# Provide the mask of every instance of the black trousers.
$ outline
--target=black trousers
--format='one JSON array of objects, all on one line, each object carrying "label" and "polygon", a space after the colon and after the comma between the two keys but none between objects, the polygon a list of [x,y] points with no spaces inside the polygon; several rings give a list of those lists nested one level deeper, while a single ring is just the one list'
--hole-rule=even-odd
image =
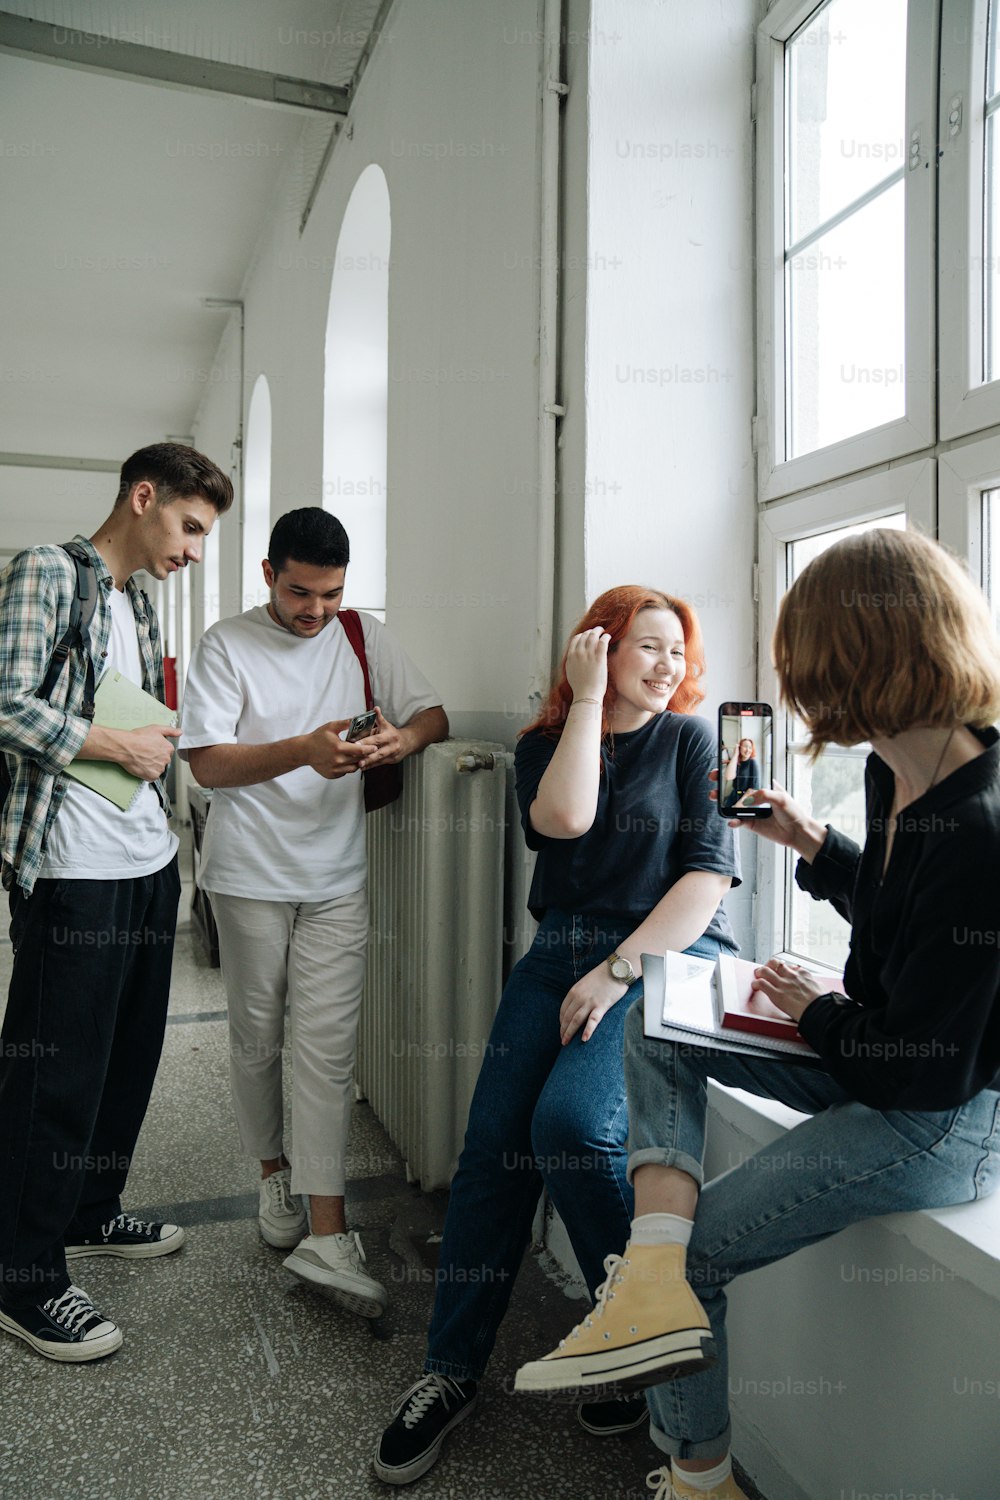
[{"label": "black trousers", "polygon": [[9,1308],[30,1305],[60,1294],[71,1284],[63,1249],[121,1212],[120,1198],[160,1060],[165,1026],[180,885],[176,858],[154,875],[120,880],[39,880],[29,898],[15,887],[11,895],[11,936],[15,957],[5,1019],[0,1037],[0,1303]]}]

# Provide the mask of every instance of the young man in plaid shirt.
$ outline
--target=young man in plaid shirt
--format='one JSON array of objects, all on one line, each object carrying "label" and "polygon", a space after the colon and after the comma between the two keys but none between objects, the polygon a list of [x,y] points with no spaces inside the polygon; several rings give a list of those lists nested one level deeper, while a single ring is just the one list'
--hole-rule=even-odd
[{"label": "young man in plaid shirt", "polygon": [[[66,1260],[98,1253],[138,1259],[170,1253],[184,1242],[180,1226],[142,1222],[121,1211],[120,1196],[153,1085],[164,1033],[179,890],[175,835],[168,829],[168,803],[162,783],[179,730],[154,724],[128,731],[100,727],[84,715],[89,660],[95,681],[116,670],[162,701],[164,682],[158,623],[148,600],[131,578],[140,568],[160,580],[201,558],[204,538],[234,498],[231,482],[212,462],[189,447],[164,442],[138,451],[124,463],[115,509],[91,539],[77,537],[97,600],[84,648],[71,650],[47,698],[37,695],[70,621],[77,574],[74,560],[59,546],[36,547],[17,555],[0,577],[0,741],[10,780],[0,832],[3,885],[9,890],[14,964],[0,1044],[0,1326],[47,1357],[68,1363],[101,1358],[120,1347],[122,1334],[70,1280]],[[77,758],[118,763],[142,783],[126,811],[64,773]]]}]

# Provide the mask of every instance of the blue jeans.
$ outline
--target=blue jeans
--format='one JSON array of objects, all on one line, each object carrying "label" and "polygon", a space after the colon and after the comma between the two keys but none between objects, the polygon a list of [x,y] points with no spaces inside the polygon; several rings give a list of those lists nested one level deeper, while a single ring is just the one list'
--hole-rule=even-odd
[{"label": "blue jeans", "polygon": [[[578,1034],[562,1048],[557,1016],[571,985],[612,953],[637,925],[612,924],[602,918],[549,910],[528,953],[516,964],[504,989],[472,1101],[464,1148],[452,1185],[437,1274],[437,1290],[424,1369],[460,1379],[480,1379],[489,1358],[530,1234],[534,1214],[543,1184],[563,1220],[592,1297],[604,1278],[603,1257],[626,1244],[632,1212],[632,1193],[626,1177],[627,1112],[623,1066],[623,1029],[629,1006],[643,992],[640,980],[604,1017],[585,1045]],[[714,957],[720,945],[703,937],[689,951]]]},{"label": "blue jeans", "polygon": [[632,1007],[625,1023],[625,1071],[631,1120],[628,1177],[644,1162],[676,1166],[702,1183],[708,1078],[771,1099],[813,1116],[702,1188],[687,1259],[688,1278],[710,1320],[718,1351],[718,1362],[708,1370],[648,1390],[652,1439],[662,1451],[681,1458],[711,1458],[722,1454],[730,1442],[725,1287],[736,1275],[767,1265],[867,1217],[966,1202],[984,1196],[1000,1185],[1000,1092],[985,1090],[961,1107],[941,1112],[880,1111],[855,1102],[820,1065],[755,1058],[644,1038],[641,1007]]}]

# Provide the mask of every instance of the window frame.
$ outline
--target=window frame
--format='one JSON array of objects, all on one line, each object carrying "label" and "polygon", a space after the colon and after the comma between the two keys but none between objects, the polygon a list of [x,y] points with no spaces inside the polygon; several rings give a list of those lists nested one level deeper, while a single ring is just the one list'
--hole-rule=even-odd
[{"label": "window frame", "polygon": [[983,516],[983,497],[985,492],[1000,488],[1000,433],[946,451],[939,460],[939,540],[967,562],[973,579],[984,587]]},{"label": "window frame", "polygon": [[[940,243],[938,248],[940,365],[938,395],[941,438],[962,437],[1000,422],[1000,378],[982,384],[972,376],[975,361],[981,365],[985,317],[981,268],[984,249],[985,118],[988,0],[945,0],[945,24],[942,28],[939,144]],[[961,116],[957,129],[949,119],[956,103]],[[972,275],[972,266],[979,263],[980,275]]]},{"label": "window frame", "polygon": [[938,0],[930,9],[911,0],[907,4],[906,144],[908,152],[917,133],[921,152],[915,163],[908,158],[905,173],[905,413],[901,418],[793,459],[785,459],[785,357],[786,339],[784,249],[784,47],[789,38],[819,7],[814,0],[778,0],[758,28],[756,70],[757,194],[758,410],[754,422],[754,443],[757,454],[759,499],[767,502],[868,467],[910,455],[934,443],[936,436],[934,373],[936,362],[934,310],[936,173],[931,170],[936,146],[936,98],[938,27]]}]

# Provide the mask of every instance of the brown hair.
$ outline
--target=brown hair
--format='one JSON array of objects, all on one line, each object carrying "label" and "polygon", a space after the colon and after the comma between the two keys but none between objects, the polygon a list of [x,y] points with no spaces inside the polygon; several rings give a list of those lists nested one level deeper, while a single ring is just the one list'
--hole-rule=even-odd
[{"label": "brown hair", "polygon": [[913,727],[950,727],[960,722],[984,728],[1000,716],[1000,651],[985,598],[958,563],[942,546],[914,531],[875,529],[846,538],[824,551],[808,565],[783,598],[772,643],[783,701],[807,723],[811,750],[817,755],[825,744],[854,745],[876,736],[890,737]]},{"label": "brown hair", "polygon": [[232,504],[234,495],[232,481],[211,460],[193,448],[181,444],[166,442],[148,446],[133,453],[122,466],[115,506],[123,504],[134,486],[144,480],[154,485],[157,504],[166,504],[181,498],[196,496],[209,502],[221,516]]},{"label": "brown hair", "polygon": [[[686,669],[685,676],[671,698],[669,706],[672,713],[692,713],[705,696],[698,682],[705,670],[701,630],[694,610],[683,601],[656,590],[634,585],[623,585],[608,590],[595,600],[570,634],[575,635],[592,628],[601,627],[610,634],[609,654],[627,634],[637,614],[645,608],[671,611],[680,621],[685,643]],[[520,733],[541,727],[556,734],[561,732],[574,698],[566,674],[566,654],[564,650],[559,672],[537,719]],[[609,679],[602,710],[602,735],[609,733],[611,713],[618,695]]]}]

